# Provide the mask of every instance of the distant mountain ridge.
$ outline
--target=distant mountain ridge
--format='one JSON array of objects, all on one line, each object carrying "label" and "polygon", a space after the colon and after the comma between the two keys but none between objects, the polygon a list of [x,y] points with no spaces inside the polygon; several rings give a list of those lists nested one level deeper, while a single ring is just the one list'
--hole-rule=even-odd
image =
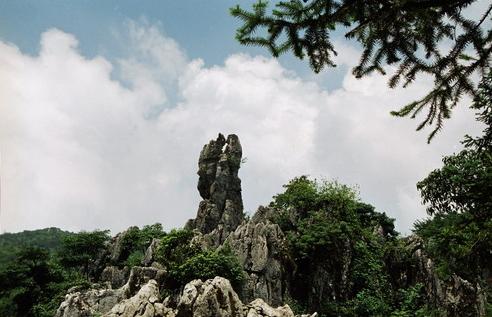
[{"label": "distant mountain ridge", "polygon": [[17,251],[26,246],[33,246],[43,248],[48,250],[51,252],[57,250],[61,245],[63,238],[71,235],[74,233],[54,227],[34,230],[27,230],[16,233],[6,233],[0,234],[0,265],[4,264],[14,257]]}]

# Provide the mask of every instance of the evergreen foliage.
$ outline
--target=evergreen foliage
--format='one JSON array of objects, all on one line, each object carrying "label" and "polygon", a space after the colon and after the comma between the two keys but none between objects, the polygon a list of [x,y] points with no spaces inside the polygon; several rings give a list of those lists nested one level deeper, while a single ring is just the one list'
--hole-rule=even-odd
[{"label": "evergreen foliage", "polygon": [[49,253],[48,250],[39,247],[29,246],[18,251],[11,262],[0,268],[0,315],[5,317],[16,316],[24,316],[28,317],[32,316],[41,317],[53,316],[68,289],[73,286],[80,285],[86,285],[83,279],[78,273],[69,273],[63,269]]},{"label": "evergreen foliage", "polygon": [[[243,25],[237,29],[236,38],[242,45],[255,45],[265,47],[276,57],[288,51],[301,59],[307,57],[313,70],[318,73],[325,67],[336,67],[333,58],[338,54],[330,37],[331,33],[340,29],[344,31],[346,38],[355,40],[362,45],[363,50],[359,63],[353,70],[353,74],[358,78],[377,72],[385,75],[388,68],[384,65],[392,65],[395,70],[388,83],[392,89],[400,84],[405,88],[416,80],[417,76],[427,75],[434,79],[434,88],[421,98],[392,113],[397,116],[409,116],[414,118],[424,109],[428,109],[424,119],[418,126],[417,131],[428,125],[434,127],[429,136],[429,142],[442,127],[444,120],[450,117],[452,110],[465,94],[476,98],[478,94],[476,85],[472,79],[472,75],[477,74],[482,78],[491,65],[492,47],[492,29],[484,29],[492,11],[492,4],[488,6],[485,12],[475,21],[468,18],[461,12],[477,0],[394,0],[390,1],[340,0],[294,0],[278,2],[271,11],[266,1],[259,0],[249,12],[239,6],[231,8],[231,14],[242,21]],[[443,50],[444,44],[451,44],[449,49]]]},{"label": "evergreen foliage", "polygon": [[0,235],[0,266],[5,265],[15,258],[16,254],[26,247],[38,247],[54,252],[58,251],[61,246],[62,240],[64,237],[72,235],[72,233],[55,228],[45,228],[47,229],[42,229],[30,231],[25,231],[17,233],[5,233]]},{"label": "evergreen foliage", "polygon": [[64,238],[62,244],[62,248],[59,255],[60,263],[64,266],[68,268],[80,269],[89,281],[89,274],[91,266],[93,265],[102,251],[106,249],[109,238],[109,230],[101,231],[97,230],[92,232],[87,232],[83,231],[74,235]]},{"label": "evergreen foliage", "polygon": [[[52,317],[62,301],[69,288],[76,286],[83,288],[90,287],[91,281],[98,280],[96,262],[104,258],[109,240],[109,231],[100,231],[73,233],[63,231],[57,228],[49,228],[39,230],[16,233],[8,233],[0,235],[0,301],[0,316],[5,317],[23,316],[30,317]],[[124,252],[129,251],[128,256],[122,258],[121,263],[113,263],[118,266],[130,266],[139,265],[143,256],[143,252],[154,238],[162,238],[165,234],[160,223],[146,226],[141,229],[134,227],[129,230],[129,234],[123,243]]]},{"label": "evergreen foliage", "polygon": [[482,136],[474,138],[467,136],[464,141],[465,148],[461,152],[444,158],[442,168],[433,171],[423,180],[416,185],[422,196],[423,202],[428,205],[427,212],[435,218],[422,221],[416,223],[415,230],[425,241],[427,250],[436,260],[443,276],[448,276],[453,273],[458,273],[474,281],[490,268],[492,261],[492,125],[492,76],[490,72],[480,84],[478,97],[474,100],[473,108],[478,110],[477,119],[485,124],[485,129]]}]

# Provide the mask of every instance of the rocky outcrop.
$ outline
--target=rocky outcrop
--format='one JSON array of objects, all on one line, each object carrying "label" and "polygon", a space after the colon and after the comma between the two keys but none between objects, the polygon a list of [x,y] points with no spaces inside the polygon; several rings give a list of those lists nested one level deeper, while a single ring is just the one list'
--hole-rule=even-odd
[{"label": "rocky outcrop", "polygon": [[109,312],[115,305],[126,299],[130,298],[139,292],[143,286],[152,280],[159,284],[165,276],[165,271],[150,267],[133,267],[125,284],[116,290],[111,287],[111,283],[107,283],[96,288],[86,290],[74,289],[69,290],[63,301],[57,311],[55,317],[86,317]]},{"label": "rocky outcrop", "polygon": [[166,271],[164,270],[152,267],[133,267],[127,282],[123,287],[126,291],[127,297],[133,296],[140,288],[151,280],[155,280],[159,285],[163,282],[166,275]]},{"label": "rocky outcrop", "polygon": [[[271,307],[261,299],[256,299],[247,305],[243,304],[227,279],[220,277],[216,277],[207,281],[195,280],[188,283],[178,297],[177,305],[173,306],[169,300],[161,298],[158,280],[151,279],[141,286],[135,294],[129,295],[128,288],[130,281],[123,287],[117,290],[104,289],[100,290],[89,290],[83,293],[77,292],[67,295],[66,299],[59,308],[55,317],[87,317],[92,316],[115,317],[295,317],[290,307],[286,305],[276,308]],[[315,317],[316,313],[312,315],[303,315],[298,317]]]},{"label": "rocky outcrop", "polygon": [[138,230],[138,227],[133,226],[124,231],[119,233],[112,239],[111,243],[109,259],[110,263],[117,263],[121,262],[122,259],[126,259],[127,256],[128,258],[128,254],[123,254],[126,252],[124,242],[125,244],[125,238],[129,233],[133,231]]},{"label": "rocky outcrop", "polygon": [[119,302],[126,298],[125,291],[124,289],[118,289],[116,290],[103,288],[101,289],[97,289],[81,290],[71,289],[59,307],[54,317],[88,317],[107,312]]},{"label": "rocky outcrop", "polygon": [[189,283],[184,287],[182,295],[177,307],[178,310],[177,317],[200,316],[215,316],[219,317],[232,316],[243,317],[243,305],[238,296],[227,279],[217,277],[212,280],[208,280],[204,282],[200,280],[195,280]]},{"label": "rocky outcrop", "polygon": [[[210,316],[225,317],[294,317],[294,314],[289,306],[285,305],[281,307],[273,308],[261,299],[257,299],[246,305],[243,304],[227,279],[218,277],[204,282],[200,280],[195,280],[187,284],[184,289],[177,307],[176,314],[177,317],[190,317],[195,316],[206,317]],[[316,313],[312,315],[302,315],[305,316],[315,317]]]},{"label": "rocky outcrop", "polygon": [[158,246],[161,240],[153,238],[151,242],[146,251],[143,258],[142,263],[145,266],[151,266],[156,265],[156,261],[155,257]]},{"label": "rocky outcrop", "polygon": [[117,268],[119,267],[113,266],[107,266],[103,271],[100,278],[101,282],[106,282],[114,289],[119,288],[124,285],[127,281],[130,273],[130,271],[129,267]]},{"label": "rocky outcrop", "polygon": [[196,229],[202,233],[209,233],[220,226],[227,232],[233,231],[243,220],[243,207],[241,193],[241,182],[238,176],[238,172],[241,163],[242,151],[241,145],[237,136],[233,134],[228,136],[226,140],[223,135],[219,134],[218,138],[209,142],[201,151],[198,165],[199,167],[198,173],[199,177],[198,186],[198,190],[203,200],[200,202],[196,219],[188,221],[187,227],[191,229]]},{"label": "rocky outcrop", "polygon": [[237,256],[247,275],[246,281],[241,294],[243,300],[250,301],[256,298],[261,298],[271,305],[280,305],[285,302],[285,297],[287,294],[287,286],[286,284],[289,279],[286,267],[288,263],[284,234],[278,225],[268,222],[256,222],[250,221],[244,223],[228,236],[224,244],[228,246]]},{"label": "rocky outcrop", "polygon": [[425,252],[423,246],[423,242],[418,236],[414,235],[407,238],[407,248],[411,251],[412,259],[414,263],[415,270],[406,272],[405,276],[408,278],[410,283],[420,283],[424,286],[427,302],[444,310],[448,316],[464,316],[462,317],[482,316],[486,316],[486,305],[487,301],[485,291],[481,288],[479,284],[473,284],[457,275],[453,273],[450,278],[446,280],[441,279],[437,274],[434,262]]},{"label": "rocky outcrop", "polygon": [[164,306],[164,304],[160,303],[160,297],[158,283],[154,280],[150,280],[142,287],[141,287],[137,294],[130,298],[122,301],[114,306],[111,311],[103,315],[103,317],[158,317],[156,316],[165,317],[175,317],[173,309]]}]

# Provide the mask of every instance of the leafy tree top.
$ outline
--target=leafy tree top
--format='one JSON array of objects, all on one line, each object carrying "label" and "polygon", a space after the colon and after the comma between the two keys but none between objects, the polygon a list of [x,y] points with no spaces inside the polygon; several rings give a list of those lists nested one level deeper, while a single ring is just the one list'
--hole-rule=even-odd
[{"label": "leafy tree top", "polygon": [[483,135],[475,138],[466,135],[464,142],[465,149],[458,153],[447,157],[443,159],[444,166],[431,172],[426,178],[417,184],[417,188],[421,193],[423,202],[428,204],[427,211],[430,215],[436,214],[459,213],[468,212],[478,219],[484,220],[492,218],[492,97],[492,73],[488,73],[480,84],[477,95],[471,108],[478,110],[477,120],[485,124]]},{"label": "leafy tree top", "polygon": [[[433,126],[428,141],[442,128],[444,120],[450,117],[451,111],[457,104],[463,95],[477,96],[477,88],[472,79],[473,74],[483,75],[491,67],[492,45],[492,29],[484,29],[485,22],[492,12],[492,3],[480,17],[474,21],[464,16],[463,10],[477,0],[378,0],[374,1],[358,0],[294,0],[278,2],[270,13],[267,2],[259,0],[253,7],[251,12],[238,6],[231,8],[231,14],[243,21],[243,25],[237,29],[236,38],[241,44],[262,46],[266,48],[276,57],[290,50],[297,57],[301,59],[307,57],[313,70],[318,73],[325,67],[336,67],[333,57],[338,55],[330,36],[333,31],[340,29],[347,30],[345,34],[346,38],[355,40],[361,44],[363,49],[359,63],[353,70],[353,74],[359,78],[375,72],[386,74],[385,65],[393,65],[396,69],[389,81],[389,86],[393,88],[400,84],[406,88],[420,75],[430,75],[434,81],[434,86],[428,94],[396,111],[391,112],[396,116],[409,116],[414,119],[423,109],[427,109],[427,113],[423,121],[417,126],[418,131],[428,125]],[[449,50],[442,50],[446,43],[451,43]]]}]

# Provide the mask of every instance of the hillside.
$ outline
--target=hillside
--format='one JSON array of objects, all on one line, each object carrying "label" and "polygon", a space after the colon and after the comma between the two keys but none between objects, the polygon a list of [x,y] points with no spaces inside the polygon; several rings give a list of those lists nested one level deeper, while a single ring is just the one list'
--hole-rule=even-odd
[{"label": "hillside", "polygon": [[[335,181],[314,180],[304,175],[293,179],[272,200],[268,206],[260,206],[251,218],[243,213],[241,181],[238,176],[242,155],[241,143],[236,135],[220,135],[202,148],[198,163],[198,191],[202,198],[195,218],[188,221],[183,228],[164,232],[160,224],[129,228],[112,238],[107,231],[82,232],[73,234],[53,228],[4,236],[1,240],[6,249],[15,248],[20,251],[0,272],[0,316],[111,317],[186,317],[227,316],[250,317],[339,316],[346,317],[361,316],[422,317],[426,316],[473,317],[489,316],[492,311],[487,299],[490,291],[490,275],[487,230],[479,231],[483,240],[473,240],[473,247],[477,246],[477,258],[468,257],[475,249],[464,249],[477,227],[451,231],[447,228],[455,225],[456,218],[467,214],[442,215],[417,224],[414,235],[402,238],[394,228],[394,220],[361,200],[356,190]],[[39,248],[20,247],[21,243]],[[442,248],[443,242],[451,248]]]},{"label": "hillside", "polygon": [[72,235],[72,232],[64,231],[58,228],[46,228],[43,229],[13,233],[8,233],[0,234],[0,266],[4,265],[16,256],[15,255],[18,251],[27,246],[34,246],[53,251],[59,250],[63,238]]}]

